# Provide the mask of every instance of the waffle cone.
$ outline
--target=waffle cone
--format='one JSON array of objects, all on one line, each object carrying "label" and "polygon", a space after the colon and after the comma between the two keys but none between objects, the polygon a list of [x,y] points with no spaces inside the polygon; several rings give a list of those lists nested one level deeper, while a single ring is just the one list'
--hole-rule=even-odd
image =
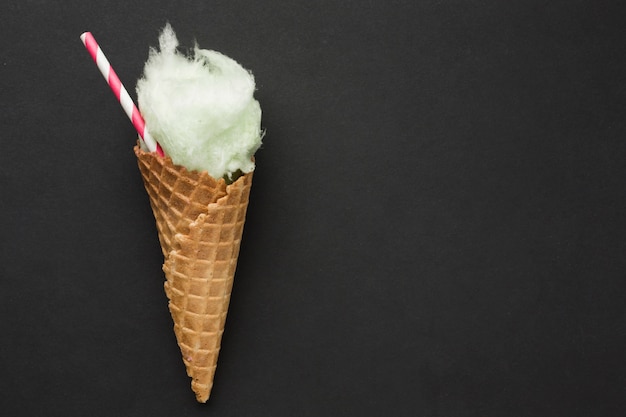
[{"label": "waffle cone", "polygon": [[206,402],[210,395],[224,328],[242,235],[252,179],[252,172],[241,176],[228,186],[223,179],[216,180],[204,172],[191,171],[173,164],[170,158],[142,151],[137,145],[134,150],[155,219],[164,259],[163,269],[166,279],[164,286],[169,302],[169,308],[174,324],[174,330],[187,372],[192,379],[191,386],[199,402]]}]

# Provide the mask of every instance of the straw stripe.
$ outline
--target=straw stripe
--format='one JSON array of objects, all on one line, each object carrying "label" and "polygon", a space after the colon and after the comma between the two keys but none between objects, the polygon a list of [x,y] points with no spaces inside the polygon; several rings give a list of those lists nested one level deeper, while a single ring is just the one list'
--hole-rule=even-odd
[{"label": "straw stripe", "polygon": [[144,120],[136,106],[106,57],[93,36],[90,32],[85,32],[80,37],[86,48],[92,57],[99,69],[105,79],[130,120],[144,142],[150,152],[155,152],[161,156],[164,155],[160,146],[152,137],[146,128]]}]

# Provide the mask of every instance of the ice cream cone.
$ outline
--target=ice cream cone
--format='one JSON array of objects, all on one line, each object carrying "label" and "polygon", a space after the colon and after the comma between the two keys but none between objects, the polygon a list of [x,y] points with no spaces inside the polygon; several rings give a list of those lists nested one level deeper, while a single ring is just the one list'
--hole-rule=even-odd
[{"label": "ice cream cone", "polygon": [[188,375],[192,378],[191,386],[199,402],[206,402],[210,395],[224,328],[245,219],[253,173],[244,174],[228,186],[223,179],[216,180],[205,172],[189,171],[183,167],[174,165],[170,159],[144,152],[137,145],[134,150],[156,222],[159,238],[164,256],[165,288],[177,340]]}]

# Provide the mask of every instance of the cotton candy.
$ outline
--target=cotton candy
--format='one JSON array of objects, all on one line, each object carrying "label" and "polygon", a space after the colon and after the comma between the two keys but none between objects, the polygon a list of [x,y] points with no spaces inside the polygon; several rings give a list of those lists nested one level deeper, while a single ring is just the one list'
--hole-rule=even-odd
[{"label": "cotton candy", "polygon": [[149,131],[173,162],[190,170],[206,171],[215,178],[232,178],[233,174],[239,171],[246,173],[255,169],[252,157],[261,144],[261,109],[258,101],[254,99],[255,83],[253,75],[232,59],[216,51],[200,49],[197,44],[188,56],[178,50],[179,43],[171,26],[167,23],[159,37],[159,49],[151,48],[141,77],[136,86],[139,107]]}]

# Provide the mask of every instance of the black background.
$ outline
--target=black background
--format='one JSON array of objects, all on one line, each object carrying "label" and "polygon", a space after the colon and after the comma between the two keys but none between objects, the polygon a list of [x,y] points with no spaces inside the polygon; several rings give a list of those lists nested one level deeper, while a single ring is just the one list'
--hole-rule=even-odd
[{"label": "black background", "polygon": [[[617,1],[382,1],[117,1],[4,1],[0,7],[0,285],[0,408],[5,416],[45,416],[618,416],[626,414],[626,123],[626,8]],[[266,136],[260,151],[228,320],[212,396],[207,405],[196,404],[176,345],[163,288],[162,258],[153,219],[132,151],[136,134],[80,41],[82,31],[92,31],[132,96],[150,46],[156,46],[159,29],[169,20],[183,44],[219,50],[255,73]]]}]

